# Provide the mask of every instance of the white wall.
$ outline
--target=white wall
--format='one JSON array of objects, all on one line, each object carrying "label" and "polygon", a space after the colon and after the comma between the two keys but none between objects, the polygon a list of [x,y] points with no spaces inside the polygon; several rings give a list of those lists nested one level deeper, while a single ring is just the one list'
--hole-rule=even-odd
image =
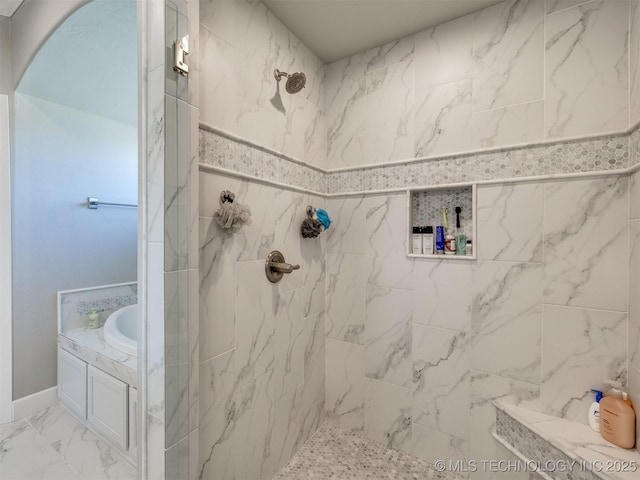
[{"label": "white wall", "polygon": [[15,142],[13,232],[13,296],[14,400],[56,384],[56,325],[55,292],[63,290],[136,280],[137,209],[105,208],[90,211],[84,204],[89,196],[112,202],[137,203],[137,131],[134,127],[22,94],[15,93]]}]

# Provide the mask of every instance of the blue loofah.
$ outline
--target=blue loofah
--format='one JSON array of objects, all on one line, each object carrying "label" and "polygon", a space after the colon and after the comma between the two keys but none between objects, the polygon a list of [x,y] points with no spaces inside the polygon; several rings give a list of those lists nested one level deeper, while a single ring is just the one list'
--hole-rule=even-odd
[{"label": "blue loofah", "polygon": [[326,211],[322,209],[318,209],[316,213],[317,218],[320,223],[322,224],[325,229],[328,229],[332,222],[328,215]]}]

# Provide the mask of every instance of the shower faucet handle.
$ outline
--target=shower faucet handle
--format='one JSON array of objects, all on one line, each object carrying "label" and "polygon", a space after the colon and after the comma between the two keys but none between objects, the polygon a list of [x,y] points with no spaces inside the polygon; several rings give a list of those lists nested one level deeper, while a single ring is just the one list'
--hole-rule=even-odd
[{"label": "shower faucet handle", "polygon": [[300,265],[293,265],[285,262],[283,254],[278,251],[273,251],[267,256],[265,267],[265,272],[268,280],[273,283],[277,283],[281,280],[283,276],[301,268]]}]

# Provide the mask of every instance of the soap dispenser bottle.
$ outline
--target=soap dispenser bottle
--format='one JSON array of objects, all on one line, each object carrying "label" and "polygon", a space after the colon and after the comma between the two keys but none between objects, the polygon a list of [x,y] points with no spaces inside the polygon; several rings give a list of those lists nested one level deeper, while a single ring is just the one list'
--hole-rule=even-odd
[{"label": "soap dispenser bottle", "polygon": [[596,395],[595,401],[591,405],[588,411],[588,423],[591,428],[596,432],[600,432],[600,405],[599,403],[603,397],[603,392],[599,390],[592,389],[591,391]]},{"label": "soap dispenser bottle", "polygon": [[603,438],[608,441],[620,447],[630,449],[635,445],[635,413],[632,406],[626,397],[626,393],[620,390],[621,386],[619,382],[608,382],[613,386],[604,398],[600,401],[600,431]]},{"label": "soap dispenser bottle", "polygon": [[96,308],[92,308],[88,318],[89,318],[89,328],[94,329],[99,328],[100,326],[100,318],[99,313],[98,313]]}]

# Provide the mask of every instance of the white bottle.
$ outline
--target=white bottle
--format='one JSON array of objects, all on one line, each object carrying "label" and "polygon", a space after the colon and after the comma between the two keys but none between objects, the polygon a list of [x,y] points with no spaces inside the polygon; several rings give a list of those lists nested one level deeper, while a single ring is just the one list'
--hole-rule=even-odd
[{"label": "white bottle", "polygon": [[415,225],[412,230],[412,254],[422,254],[423,249],[422,248],[422,237],[421,228]]},{"label": "white bottle", "polygon": [[422,228],[422,242],[423,254],[432,255],[434,254],[434,241],[433,226],[426,226]]},{"label": "white bottle", "polygon": [[588,423],[591,428],[596,432],[600,432],[600,403],[599,403],[603,396],[603,392],[598,390],[592,389],[591,391],[596,394],[596,398],[594,402],[590,406],[588,412]]}]

